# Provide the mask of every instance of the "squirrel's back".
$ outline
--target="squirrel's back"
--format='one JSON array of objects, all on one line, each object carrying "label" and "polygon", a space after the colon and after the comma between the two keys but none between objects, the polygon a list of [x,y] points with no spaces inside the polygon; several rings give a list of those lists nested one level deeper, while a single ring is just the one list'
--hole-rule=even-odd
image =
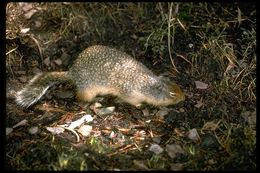
[{"label": "squirrel's back", "polygon": [[[127,54],[118,50],[106,46],[96,45],[97,46],[92,46],[82,51],[71,67],[68,72],[58,76],[58,72],[47,73],[31,81],[23,90],[18,93],[17,99],[19,104],[26,107],[30,106],[32,103],[32,99],[35,103],[39,99],[52,84],[66,80],[72,81],[75,85],[77,89],[77,96],[80,100],[91,101],[98,95],[104,95],[111,94],[116,96],[131,104],[136,106],[144,102],[158,106],[161,105],[168,105],[175,104],[183,100],[184,100],[184,95],[180,88],[174,82],[166,82],[154,74],[142,64]],[[43,88],[36,94],[31,94],[28,92],[34,88]],[[29,87],[31,89],[25,89]]]}]

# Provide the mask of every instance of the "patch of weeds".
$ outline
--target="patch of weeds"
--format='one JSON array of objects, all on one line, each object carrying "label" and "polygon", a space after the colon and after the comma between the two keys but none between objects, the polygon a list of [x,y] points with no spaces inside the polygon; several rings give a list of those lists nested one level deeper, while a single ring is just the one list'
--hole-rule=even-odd
[{"label": "patch of weeds", "polygon": [[88,167],[86,162],[86,158],[83,154],[78,152],[77,150],[71,149],[72,150],[67,150],[66,153],[62,152],[58,155],[58,161],[53,164],[52,165],[53,170],[57,171],[58,170],[80,170],[80,171],[84,170],[88,170]]},{"label": "patch of weeds", "polygon": [[146,160],[146,163],[148,167],[148,168],[152,169],[161,170],[167,169],[166,168],[167,159],[166,161],[163,157],[162,159],[162,156],[154,154],[151,158]]},{"label": "patch of weeds", "polygon": [[234,128],[232,133],[230,137],[230,145],[231,159],[226,162],[224,166],[225,166],[225,169],[232,170],[236,170],[236,166],[237,168],[238,166],[243,170],[255,170],[256,168],[256,136],[255,131],[248,127],[237,127],[239,128]]},{"label": "patch of weeds", "polygon": [[111,147],[105,146],[105,144],[101,141],[102,140],[96,137],[91,137],[88,139],[88,143],[93,151],[98,153],[101,154],[107,153],[113,149],[109,148]]},{"label": "patch of weeds", "polygon": [[14,152],[11,156],[12,151],[9,152],[7,156],[7,160],[9,160],[9,165],[10,169],[19,170],[46,170],[50,169],[50,168],[49,164],[57,161],[57,153],[55,149],[56,148],[51,147],[47,144],[39,142],[34,142],[36,143],[26,144],[22,146],[21,145],[23,151],[17,152],[18,151]]},{"label": "patch of weeds", "polygon": [[55,162],[50,162],[50,170],[87,170],[90,168],[89,167],[86,161],[86,156],[84,153],[86,152],[83,150],[78,150],[74,147],[73,147],[69,144],[68,144],[66,140],[59,138],[57,138],[53,137],[52,140],[51,147],[55,148],[57,153]]}]

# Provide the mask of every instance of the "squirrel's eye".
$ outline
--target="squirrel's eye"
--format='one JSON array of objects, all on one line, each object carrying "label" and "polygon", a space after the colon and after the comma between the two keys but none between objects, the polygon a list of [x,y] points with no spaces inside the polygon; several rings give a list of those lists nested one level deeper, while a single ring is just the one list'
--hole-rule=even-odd
[{"label": "squirrel's eye", "polygon": [[176,93],[170,92],[170,96],[173,97],[177,96],[176,95]]}]

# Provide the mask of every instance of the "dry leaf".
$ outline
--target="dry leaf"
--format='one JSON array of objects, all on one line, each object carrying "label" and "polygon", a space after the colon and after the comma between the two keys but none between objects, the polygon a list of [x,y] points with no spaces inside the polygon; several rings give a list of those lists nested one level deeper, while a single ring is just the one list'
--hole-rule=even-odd
[{"label": "dry leaf", "polygon": [[146,135],[146,132],[143,130],[140,131],[136,131],[136,134],[135,132],[134,137],[129,137],[132,138],[143,138],[143,140]]},{"label": "dry leaf", "polygon": [[142,110],[144,116],[149,116],[149,110],[146,108]]},{"label": "dry leaf", "polygon": [[40,28],[42,26],[42,22],[38,20],[36,20],[35,22],[34,20],[35,26],[36,28]]},{"label": "dry leaf", "polygon": [[94,131],[93,132],[93,136],[96,137],[103,135],[102,134],[102,132],[98,130]]},{"label": "dry leaf", "polygon": [[179,111],[180,112],[185,112],[184,108],[180,108]]},{"label": "dry leaf", "polygon": [[152,138],[153,142],[154,142],[158,144],[161,142],[161,137],[154,137]]},{"label": "dry leaf", "polygon": [[249,116],[248,122],[251,127],[255,127],[256,125],[256,111],[254,111],[253,113],[252,111],[250,118]]},{"label": "dry leaf", "polygon": [[138,37],[134,34],[130,36],[132,38],[136,40]]},{"label": "dry leaf", "polygon": [[221,121],[216,122],[214,121],[209,121],[211,122],[207,122],[203,125],[202,130],[208,130],[215,131]]},{"label": "dry leaf", "polygon": [[198,133],[196,128],[191,129],[190,132],[189,130],[187,134],[188,138],[196,142],[200,140],[200,137]]},{"label": "dry leaf", "polygon": [[64,52],[63,52],[61,56],[62,64],[65,66],[69,65],[69,64],[71,57],[70,55]]},{"label": "dry leaf", "polygon": [[179,163],[173,163],[175,164],[171,164],[171,171],[182,171],[183,169],[183,164]]},{"label": "dry leaf", "polygon": [[32,71],[34,74],[38,74],[42,72],[39,68],[35,67],[32,69]]},{"label": "dry leaf", "polygon": [[188,44],[189,48],[193,48],[194,46],[194,44],[190,43]]},{"label": "dry leaf", "polygon": [[109,138],[113,139],[114,138],[118,135],[113,131],[112,130],[109,136]]},{"label": "dry leaf", "polygon": [[172,145],[167,144],[166,146],[166,150],[168,154],[172,159],[176,158],[177,154],[185,154],[185,152],[180,145],[176,144],[170,144]]},{"label": "dry leaf", "polygon": [[62,65],[62,61],[59,57],[58,59],[56,59],[55,58],[54,63],[59,66]]},{"label": "dry leaf", "polygon": [[26,76],[22,76],[17,78],[23,83],[27,82],[27,77]]},{"label": "dry leaf", "polygon": [[106,134],[110,134],[111,132],[111,130],[108,130],[105,129],[101,130],[101,131]]},{"label": "dry leaf", "polygon": [[23,34],[28,33],[26,32],[30,31],[30,28],[23,28],[23,30],[22,28],[20,32]]},{"label": "dry leaf", "polygon": [[14,73],[21,75],[25,75],[27,73],[24,71],[17,71]]},{"label": "dry leaf", "polygon": [[201,108],[199,107],[203,106],[203,103],[201,98],[198,102],[197,100],[197,104],[193,105],[197,108]]},{"label": "dry leaf", "polygon": [[178,137],[179,136],[184,137],[185,132],[178,128],[174,128],[174,131]]},{"label": "dry leaf", "polygon": [[209,159],[211,160],[208,160],[208,164],[213,165],[217,163],[217,161],[213,159]]},{"label": "dry leaf", "polygon": [[90,134],[92,130],[92,126],[88,125],[82,125],[78,130],[78,132],[84,136],[85,137],[90,135],[88,134]]},{"label": "dry leaf", "polygon": [[242,20],[241,15],[241,11],[238,7],[237,12],[238,12],[237,19],[240,26]]},{"label": "dry leaf", "polygon": [[208,88],[208,84],[205,83],[200,81],[195,81],[196,88],[199,89],[207,89]]},{"label": "dry leaf", "polygon": [[53,134],[58,134],[63,133],[65,129],[61,127],[57,126],[58,127],[46,127],[47,130]]},{"label": "dry leaf", "polygon": [[246,111],[242,113],[241,114],[241,115],[249,125],[251,128],[257,127],[256,126],[256,111],[255,111],[251,113],[250,111]]},{"label": "dry leaf", "polygon": [[95,109],[103,107],[102,106],[102,104],[98,102],[96,102],[92,104],[91,103],[90,108],[91,110],[95,110]]},{"label": "dry leaf", "polygon": [[157,115],[160,119],[164,119],[164,116],[170,113],[169,112],[169,111],[164,110],[160,110],[156,113],[156,117]]},{"label": "dry leaf", "polygon": [[25,13],[26,12],[32,9],[33,7],[34,6],[30,3],[24,3],[19,5],[23,6],[22,7],[22,9]]},{"label": "dry leaf", "polygon": [[23,126],[27,124],[28,122],[29,121],[25,119],[21,121],[12,127],[15,128],[21,126]]},{"label": "dry leaf", "polygon": [[45,61],[43,61],[46,66],[50,66],[50,57],[48,57],[43,60]]},{"label": "dry leaf", "polygon": [[128,134],[126,133],[130,133],[128,132],[132,129],[122,128],[117,128],[120,132]]},{"label": "dry leaf", "polygon": [[229,62],[229,64],[226,69],[224,73],[224,76],[226,76],[228,72],[229,71],[235,67],[234,63]]},{"label": "dry leaf", "polygon": [[24,14],[24,16],[26,19],[30,19],[37,11],[36,9],[33,9]]},{"label": "dry leaf", "polygon": [[138,168],[136,169],[143,170],[151,170],[144,164],[145,162],[141,160],[133,160],[133,164]]}]

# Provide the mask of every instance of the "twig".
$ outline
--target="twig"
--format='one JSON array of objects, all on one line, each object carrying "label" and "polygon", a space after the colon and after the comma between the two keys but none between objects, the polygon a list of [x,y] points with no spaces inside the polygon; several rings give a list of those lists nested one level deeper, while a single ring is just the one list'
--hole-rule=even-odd
[{"label": "twig", "polygon": [[128,145],[123,148],[122,148],[115,152],[107,154],[108,157],[110,157],[114,155],[124,153],[128,151],[128,149],[134,146],[134,144],[130,144]]},{"label": "twig", "polygon": [[185,27],[177,17],[177,20],[181,27],[186,31],[187,31]]},{"label": "twig", "polygon": [[14,51],[19,47],[17,45],[17,47],[7,52],[6,55],[7,55]]},{"label": "twig", "polygon": [[43,64],[43,57],[42,50],[39,44],[38,40],[31,35],[28,36],[36,43],[36,44],[38,48],[41,58],[42,66]]},{"label": "twig", "polygon": [[78,143],[80,140],[80,138],[77,132],[73,129],[65,127],[61,125],[58,126],[61,127],[65,129],[66,130],[70,131],[76,136],[77,140]]},{"label": "twig", "polygon": [[178,56],[185,60],[187,62],[192,66],[193,66],[191,62],[188,60],[187,61],[187,57],[186,59],[183,55],[179,54],[176,53],[176,56]]},{"label": "twig", "polygon": [[[168,50],[171,62],[173,66],[175,71],[179,72],[176,67],[172,58],[171,54],[171,25],[172,9],[173,3],[170,3],[170,6],[168,18]],[[174,34],[173,37],[173,42],[172,44],[174,44]],[[176,9],[178,8],[178,4],[177,3]],[[174,31],[174,26],[173,28],[173,33]]]},{"label": "twig", "polygon": [[134,143],[135,146],[141,153],[142,151],[140,148],[137,144],[138,143]]},{"label": "twig", "polygon": [[166,18],[163,12],[163,9],[161,3],[158,3],[159,12],[160,12],[162,19],[163,20]]}]

